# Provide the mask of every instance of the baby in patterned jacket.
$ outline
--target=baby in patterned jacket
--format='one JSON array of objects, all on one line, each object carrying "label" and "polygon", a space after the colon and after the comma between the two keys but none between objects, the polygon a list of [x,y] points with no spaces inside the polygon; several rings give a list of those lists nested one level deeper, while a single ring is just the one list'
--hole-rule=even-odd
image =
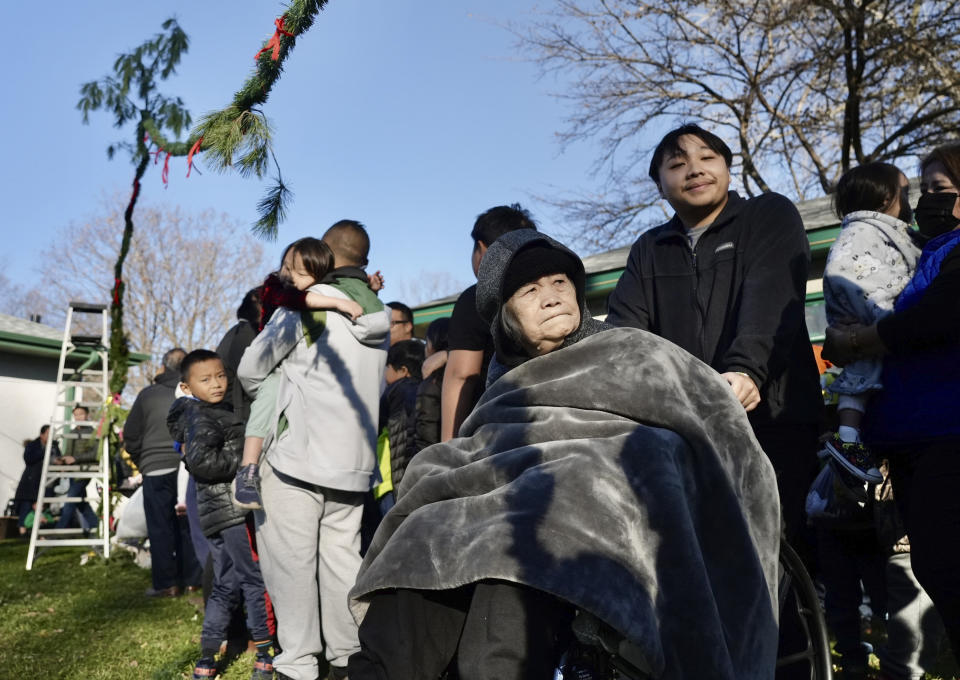
[{"label": "baby in patterned jacket", "polygon": [[[909,185],[906,176],[892,164],[873,162],[851,169],[838,182],[835,194],[836,214],[842,219],[841,230],[829,252],[823,278],[823,289],[828,325],[857,323],[871,325],[891,313],[897,297],[912,277],[920,251],[911,228],[912,214],[908,199]],[[872,392],[881,388],[882,359],[873,358],[850,362],[828,389],[838,395],[839,429],[826,444],[826,450],[847,471],[863,481],[877,484],[882,481],[877,462],[860,440],[860,425]]]}]

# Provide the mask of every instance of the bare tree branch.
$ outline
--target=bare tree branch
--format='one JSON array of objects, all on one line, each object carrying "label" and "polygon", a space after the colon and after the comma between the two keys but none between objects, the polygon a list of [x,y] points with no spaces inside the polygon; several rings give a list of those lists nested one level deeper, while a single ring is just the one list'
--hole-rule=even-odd
[{"label": "bare tree branch", "polygon": [[[246,226],[210,211],[192,215],[180,209],[145,205],[140,208],[138,222],[126,268],[127,283],[125,325],[132,351],[150,354],[155,359],[132,371],[129,389],[136,391],[147,385],[156,370],[158,356],[173,346],[214,348],[226,330],[235,322],[235,311],[244,293],[261,282],[268,270],[263,245],[248,233]],[[61,324],[68,300],[108,301],[112,290],[111,265],[117,258],[126,196],[117,196],[104,202],[101,212],[85,221],[62,228],[54,241],[43,253],[40,290],[45,297],[44,322]]]},{"label": "bare tree branch", "polygon": [[660,216],[644,177],[652,141],[665,127],[691,120],[699,121],[726,137],[736,152],[735,172],[747,192],[779,190],[798,200],[831,191],[838,177],[854,164],[874,160],[895,161],[925,152],[931,145],[955,138],[960,130],[960,110],[955,95],[960,88],[960,0],[926,0],[909,4],[894,0],[813,0],[807,3],[759,0],[556,0],[535,25],[511,29],[545,73],[568,75],[569,87],[557,95],[571,106],[566,128],[558,134],[562,145],[595,138],[602,146],[591,172],[602,177],[604,189],[594,195],[577,194],[547,201],[561,208],[581,242],[603,248],[630,238]]}]

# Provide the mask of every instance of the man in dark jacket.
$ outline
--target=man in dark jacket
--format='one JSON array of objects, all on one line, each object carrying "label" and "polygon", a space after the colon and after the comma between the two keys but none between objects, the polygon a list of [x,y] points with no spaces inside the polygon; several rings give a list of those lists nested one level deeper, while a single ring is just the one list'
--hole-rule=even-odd
[{"label": "man in dark jacket", "polygon": [[216,672],[214,658],[227,634],[232,615],[242,604],[246,604],[247,624],[257,648],[252,680],[273,679],[272,638],[269,628],[265,588],[259,566],[252,553],[246,526],[248,512],[233,504],[231,485],[240,462],[244,440],[244,426],[226,401],[228,380],[223,362],[216,352],[202,349],[192,351],[183,359],[181,367],[181,388],[186,395],[173,403],[167,418],[167,423],[171,437],[181,444],[187,468],[196,480],[200,526],[209,543],[214,569],[212,592],[206,603],[201,641],[201,657],[194,670],[194,677],[212,677]]},{"label": "man in dark jacket", "polygon": [[[449,334],[449,351],[442,387],[440,441],[446,441],[456,436],[461,425],[482,395],[486,382],[487,368],[494,351],[489,325],[480,318],[476,302],[476,284],[463,291],[454,305]],[[473,247],[471,259],[475,276],[488,248],[503,234],[520,229],[537,229],[536,225],[529,212],[517,204],[494,206],[478,216],[471,232]]]},{"label": "man in dark jacket", "polygon": [[235,375],[243,353],[257,335],[261,313],[261,286],[247,291],[236,313],[238,322],[228,330],[215,350],[223,361],[228,377],[228,388],[226,400],[233,408],[235,414],[243,423],[248,419],[252,399],[245,393]]},{"label": "man in dark jacket", "polygon": [[177,515],[177,477],[180,461],[166,423],[167,415],[174,400],[175,388],[179,381],[180,363],[186,353],[182,348],[174,348],[163,354],[161,372],[154,378],[154,384],[142,390],[135,400],[124,426],[124,446],[143,476],[144,509],[150,543],[153,587],[146,592],[151,596],[176,596],[182,587],[199,585],[201,579],[200,568],[190,541],[186,518]]},{"label": "man in dark jacket", "polygon": [[731,151],[720,138],[692,124],[667,133],[654,152],[649,174],[676,214],[669,222],[643,233],[631,250],[624,274],[610,297],[608,323],[644,329],[668,339],[711,366],[725,378],[747,412],[756,437],[776,469],[788,538],[802,528],[804,496],[815,473],[818,427],[822,402],[816,365],[805,322],[804,308],[809,248],[800,214],[788,199],[772,192],[746,200],[729,190]]},{"label": "man in dark jacket", "polygon": [[[15,505],[18,517],[18,527],[21,535],[26,534],[25,520],[39,498],[39,488],[41,480],[43,458],[49,433],[49,425],[42,425],[39,437],[26,443],[23,456],[26,467],[23,472],[14,496]],[[56,442],[53,442],[50,456],[55,459],[61,455]]]}]

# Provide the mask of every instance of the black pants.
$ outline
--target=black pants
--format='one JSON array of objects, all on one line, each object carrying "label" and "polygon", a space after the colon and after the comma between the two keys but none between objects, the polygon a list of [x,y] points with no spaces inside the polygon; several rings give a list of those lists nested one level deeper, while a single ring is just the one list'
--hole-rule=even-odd
[{"label": "black pants", "polygon": [[150,542],[152,581],[155,589],[165,589],[175,585],[186,586],[200,586],[202,578],[202,572],[192,546],[186,517],[178,517],[175,508],[177,500],[177,471],[168,474],[143,477],[143,498],[148,537]]},{"label": "black pants", "polygon": [[813,425],[765,425],[754,429],[757,439],[773,466],[776,474],[781,503],[781,509],[786,538],[805,561],[810,557],[808,548],[804,545],[805,503],[807,493],[819,470],[819,465],[816,453],[819,447],[817,426]]},{"label": "black pants", "polygon": [[461,680],[550,680],[569,639],[569,628],[574,614],[571,606],[545,593],[511,583],[490,581],[450,591],[395,590],[375,594],[359,630],[360,651],[349,658],[348,673],[351,680],[435,680],[449,666],[455,668]]},{"label": "black pants", "polygon": [[[818,464],[816,452],[818,448],[817,429],[816,425],[767,425],[755,428],[757,440],[770,460],[776,473],[785,536],[809,569],[815,559],[812,532],[806,528],[805,513],[805,497],[818,471]],[[781,613],[778,656],[783,656],[804,650],[807,645],[807,639],[795,602],[791,598],[785,605],[785,611]],[[778,669],[775,677],[779,680],[808,680],[810,676],[809,666],[801,663],[784,666]]]},{"label": "black pants", "polygon": [[817,542],[820,553],[820,574],[825,590],[825,614],[828,625],[836,639],[836,651],[842,655],[844,668],[848,670],[857,666],[865,671],[867,667],[867,653],[861,642],[861,618],[859,608],[862,602],[861,580],[871,600],[871,606],[875,616],[882,617],[886,610],[886,588],[884,574],[886,563],[886,556],[877,539],[875,529],[871,526],[864,529],[842,530],[824,527],[817,530]]},{"label": "black pants", "polygon": [[932,600],[943,621],[955,657],[960,663],[960,441],[947,444],[920,446],[890,453],[890,473],[896,502],[910,540],[912,568],[917,579]]}]

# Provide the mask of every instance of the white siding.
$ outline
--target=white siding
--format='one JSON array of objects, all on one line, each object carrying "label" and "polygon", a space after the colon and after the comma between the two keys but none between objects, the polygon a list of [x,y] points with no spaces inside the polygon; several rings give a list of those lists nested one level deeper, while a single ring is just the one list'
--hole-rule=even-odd
[{"label": "white siding", "polygon": [[55,395],[55,383],[46,381],[0,376],[0,512],[5,509],[8,500],[12,498],[24,467],[23,458],[23,439],[35,439],[39,434],[41,426],[48,422],[51,417]]}]

